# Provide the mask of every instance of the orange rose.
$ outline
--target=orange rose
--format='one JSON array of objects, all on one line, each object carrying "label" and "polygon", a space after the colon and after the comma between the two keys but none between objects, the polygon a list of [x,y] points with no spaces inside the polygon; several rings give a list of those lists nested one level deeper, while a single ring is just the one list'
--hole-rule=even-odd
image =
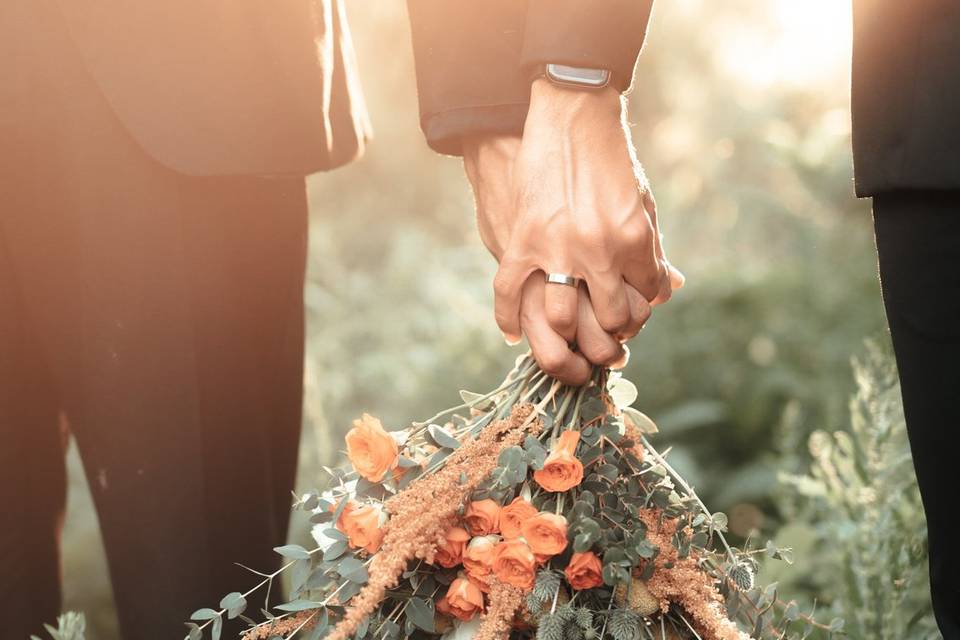
[{"label": "orange rose", "polygon": [[542,512],[531,518],[525,520],[521,528],[523,536],[526,540],[534,554],[540,556],[552,556],[560,553],[567,547],[567,521],[563,516],[547,512]]},{"label": "orange rose", "polygon": [[465,578],[457,577],[450,585],[447,592],[442,601],[442,607],[438,606],[443,613],[449,613],[463,621],[467,621],[474,617],[476,613],[484,609],[484,597],[480,588]]},{"label": "orange rose", "polygon": [[388,472],[397,467],[398,463],[399,449],[395,439],[384,430],[380,421],[364,412],[361,419],[353,421],[353,427],[345,437],[348,457],[359,475],[371,482],[380,482]]},{"label": "orange rose", "polygon": [[471,534],[475,536],[483,536],[499,532],[499,518],[501,507],[498,503],[491,499],[485,499],[478,501],[472,501],[468,506],[464,515],[464,521]]},{"label": "orange rose", "polygon": [[489,535],[474,538],[469,542],[463,555],[462,562],[467,572],[470,577],[477,577],[484,576],[492,572],[493,564],[494,550],[501,537],[494,535]]},{"label": "orange rose", "polygon": [[531,590],[535,580],[536,560],[533,553],[527,543],[520,539],[504,540],[494,549],[493,570],[499,580],[525,590]]},{"label": "orange rose", "polygon": [[470,539],[469,533],[464,529],[460,527],[454,527],[446,532],[444,544],[438,546],[435,558],[436,563],[445,568],[453,568],[461,563],[465,546]]},{"label": "orange rose", "polygon": [[538,511],[530,502],[523,498],[518,497],[500,511],[500,527],[503,537],[509,539],[520,537],[521,533],[521,526],[523,521],[536,515]]},{"label": "orange rose", "polygon": [[356,506],[352,503],[348,503],[338,519],[335,527],[348,536],[348,543],[351,548],[362,548],[371,553],[377,552],[385,535],[382,526],[386,519],[380,506],[364,505]]},{"label": "orange rose", "polygon": [[601,561],[592,551],[573,554],[568,565],[564,571],[567,581],[574,590],[582,590],[597,587],[603,584]]},{"label": "orange rose", "polygon": [[544,462],[544,467],[534,473],[534,480],[545,490],[553,492],[561,492],[566,491],[580,484],[583,478],[583,465],[574,455],[580,436],[579,431],[569,430],[563,432]]}]

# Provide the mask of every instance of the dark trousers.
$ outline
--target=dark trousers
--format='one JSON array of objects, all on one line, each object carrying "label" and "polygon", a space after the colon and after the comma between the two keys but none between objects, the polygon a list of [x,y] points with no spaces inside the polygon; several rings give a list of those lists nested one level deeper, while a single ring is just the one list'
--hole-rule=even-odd
[{"label": "dark trousers", "polygon": [[47,0],[10,0],[0,8],[0,63],[5,73],[0,92],[0,540],[0,638],[22,640],[56,618],[60,607],[59,538],[65,503],[64,443],[68,429],[76,438],[99,517],[123,636],[136,640],[184,637],[183,622],[196,607],[216,607],[225,593],[252,585],[254,576],[232,564],[239,562],[263,571],[276,565],[272,548],[285,542],[301,425],[303,302],[307,212],[303,178],[186,177],[157,164],[127,133],[88,76]]},{"label": "dark trousers", "polygon": [[930,581],[935,614],[945,640],[960,640],[960,549],[954,539],[960,472],[956,457],[960,442],[960,376],[957,369],[960,362],[960,191],[903,191],[874,197],[874,216],[883,295],[899,371],[909,439],[928,524]]}]

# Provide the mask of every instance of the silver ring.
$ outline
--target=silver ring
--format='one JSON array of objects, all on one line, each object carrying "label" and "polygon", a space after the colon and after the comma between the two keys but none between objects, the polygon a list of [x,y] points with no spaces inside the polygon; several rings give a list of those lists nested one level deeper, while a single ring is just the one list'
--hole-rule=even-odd
[{"label": "silver ring", "polygon": [[548,273],[546,276],[546,283],[558,284],[570,286],[575,288],[579,288],[580,279],[566,274],[558,273]]}]

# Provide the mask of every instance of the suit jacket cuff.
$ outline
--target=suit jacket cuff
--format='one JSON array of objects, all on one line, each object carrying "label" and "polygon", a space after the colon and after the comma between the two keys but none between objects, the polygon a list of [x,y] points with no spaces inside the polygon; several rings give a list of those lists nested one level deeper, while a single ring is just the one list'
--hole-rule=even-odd
[{"label": "suit jacket cuff", "polygon": [[482,106],[469,106],[450,109],[437,113],[422,114],[421,126],[429,146],[439,153],[451,155],[462,155],[462,141],[464,137],[479,134],[508,134],[521,135],[529,105],[527,101],[519,103]]},{"label": "suit jacket cuff", "polygon": [[643,44],[652,7],[653,0],[529,0],[521,63],[529,79],[537,75],[545,64],[552,63],[581,67],[609,69],[612,75],[611,83],[621,91],[627,91],[630,87],[636,62]]},{"label": "suit jacket cuff", "polygon": [[520,73],[520,57],[527,4],[517,0],[480,0],[469,2],[449,0],[408,0],[408,5],[416,67],[421,126],[430,146],[441,153],[460,154],[460,137],[477,133],[520,133],[525,118],[530,91],[530,81]]}]

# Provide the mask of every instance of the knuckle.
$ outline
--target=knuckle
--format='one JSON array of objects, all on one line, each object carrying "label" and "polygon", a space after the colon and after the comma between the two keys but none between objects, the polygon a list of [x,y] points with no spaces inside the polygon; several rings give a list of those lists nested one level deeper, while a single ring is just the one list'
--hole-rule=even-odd
[{"label": "knuckle", "polygon": [[539,353],[537,359],[541,368],[550,375],[555,376],[563,372],[566,362],[566,354],[555,350],[546,350]]},{"label": "knuckle", "polygon": [[[501,308],[496,308],[494,314],[495,320],[498,326],[502,329],[508,329],[515,319],[505,310]],[[525,315],[522,312],[521,315]]]},{"label": "knuckle", "polygon": [[591,359],[595,364],[606,365],[613,363],[620,357],[622,350],[620,346],[608,342],[596,347]]},{"label": "knuckle", "polygon": [[621,230],[621,236],[624,242],[630,246],[635,246],[645,244],[648,240],[651,234],[651,229],[649,221],[646,216],[634,216],[631,220],[624,224]]},{"label": "knuckle", "polygon": [[640,297],[637,302],[633,311],[634,318],[637,324],[641,326],[648,320],[652,313],[652,308],[648,301],[644,298]]},{"label": "knuckle", "polygon": [[602,225],[592,222],[578,224],[576,228],[577,236],[584,244],[590,247],[603,247],[606,243],[606,236]]},{"label": "knuckle", "polygon": [[577,324],[577,310],[563,301],[553,301],[548,303],[545,310],[548,322],[555,329],[559,331],[564,331],[574,329]]},{"label": "knuckle", "polygon": [[498,271],[493,280],[493,288],[496,295],[500,297],[507,297],[513,294],[513,281],[509,274],[503,271]]},{"label": "knuckle", "polygon": [[615,304],[607,307],[598,319],[603,329],[608,332],[615,332],[625,327],[630,322],[630,315],[628,309],[623,305]]},{"label": "knuckle", "polygon": [[651,299],[660,292],[661,278],[659,273],[655,269],[651,268],[645,271],[641,279],[642,292],[646,298]]}]

